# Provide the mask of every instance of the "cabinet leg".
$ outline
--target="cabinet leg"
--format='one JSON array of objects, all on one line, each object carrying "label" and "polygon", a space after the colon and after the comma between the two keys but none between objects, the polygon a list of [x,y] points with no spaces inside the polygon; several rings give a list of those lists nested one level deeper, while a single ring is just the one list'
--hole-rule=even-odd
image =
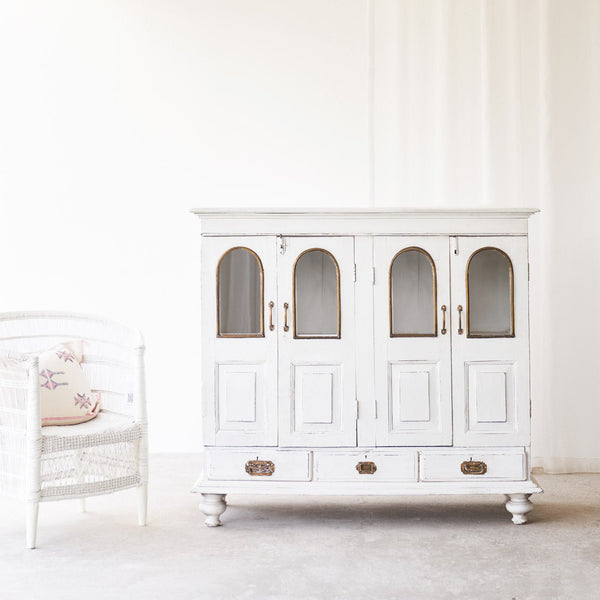
[{"label": "cabinet leg", "polygon": [[506,508],[512,515],[512,522],[517,525],[525,524],[527,521],[527,514],[532,510],[533,505],[529,498],[531,494],[511,494],[506,496],[507,501],[506,504]]},{"label": "cabinet leg", "polygon": [[227,506],[225,500],[226,494],[202,494],[202,501],[200,504],[200,509],[206,517],[205,524],[210,527],[214,527],[222,525],[219,516],[226,510]]}]

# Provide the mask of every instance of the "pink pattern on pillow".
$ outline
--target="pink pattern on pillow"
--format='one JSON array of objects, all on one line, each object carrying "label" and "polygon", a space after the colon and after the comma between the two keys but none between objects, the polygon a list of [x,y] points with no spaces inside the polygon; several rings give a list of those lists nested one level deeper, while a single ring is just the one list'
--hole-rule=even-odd
[{"label": "pink pattern on pillow", "polygon": [[52,371],[46,368],[39,375],[47,380],[41,384],[41,387],[44,387],[50,390],[53,390],[57,387],[63,385],[68,385],[68,382],[57,382],[52,379],[56,375],[64,375],[64,371]]},{"label": "pink pattern on pillow", "polygon": [[101,409],[101,394],[94,392],[92,394],[93,403],[90,403],[90,407],[93,404],[92,410],[88,411],[84,414],[75,416],[71,415],[61,416],[44,417],[41,419],[42,423],[42,426],[67,425],[76,424],[89,421],[96,417],[99,413]]},{"label": "pink pattern on pillow", "polygon": [[87,408],[91,407],[91,401],[90,397],[84,394],[77,393],[74,397],[75,402],[75,406],[84,407],[82,408]]},{"label": "pink pattern on pillow", "polygon": [[66,362],[73,362],[76,358],[74,354],[70,351],[66,349],[61,349],[56,352],[57,356],[62,359]]},{"label": "pink pattern on pillow", "polygon": [[100,409],[99,395],[92,392],[81,364],[82,358],[81,341],[70,341],[58,345],[46,351],[39,353],[40,375],[40,397],[42,425],[61,424],[59,425],[75,424],[87,421],[97,416]]}]

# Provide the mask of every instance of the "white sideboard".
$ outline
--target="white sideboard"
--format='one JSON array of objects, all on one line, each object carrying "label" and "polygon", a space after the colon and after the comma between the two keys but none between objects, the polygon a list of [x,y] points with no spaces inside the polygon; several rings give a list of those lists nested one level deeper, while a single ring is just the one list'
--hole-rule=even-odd
[{"label": "white sideboard", "polygon": [[209,526],[220,525],[227,493],[348,495],[504,494],[514,523],[524,524],[532,507],[529,496],[542,491],[531,477],[527,220],[535,210],[251,210],[201,209],[192,211],[201,219],[202,337],[202,390],[204,469],[192,490],[203,495],[201,506]]}]

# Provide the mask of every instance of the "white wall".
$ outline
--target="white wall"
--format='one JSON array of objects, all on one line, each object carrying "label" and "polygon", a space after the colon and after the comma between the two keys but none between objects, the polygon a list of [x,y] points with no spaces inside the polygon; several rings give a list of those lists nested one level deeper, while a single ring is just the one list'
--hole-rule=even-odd
[{"label": "white wall", "polygon": [[545,104],[543,162],[545,166],[541,184],[542,208],[538,225],[542,235],[540,253],[540,288],[536,303],[541,309],[542,320],[537,329],[542,350],[537,363],[539,392],[534,409],[538,414],[536,435],[539,464],[551,471],[600,471],[600,392],[598,387],[600,322],[597,317],[600,295],[600,111],[600,2],[591,0],[566,3],[552,1],[545,10],[543,38]]},{"label": "white wall", "polygon": [[360,205],[368,194],[367,27],[366,2],[304,0],[285,3],[278,0],[160,1],[148,2],[59,0],[55,2],[10,0],[0,3],[0,252],[2,256],[0,310],[52,308],[103,314],[139,326],[146,337],[151,451],[199,451],[200,420],[199,395],[199,222],[187,210],[196,206],[245,205]]},{"label": "white wall", "polygon": [[600,120],[600,9],[597,0],[508,0],[504,2],[460,0],[273,0],[35,1],[5,0],[0,6],[0,250],[3,256],[0,310],[50,308],[99,313],[138,325],[146,335],[152,451],[198,451],[199,293],[197,223],[187,210],[198,206],[541,206],[533,224],[534,453],[547,469],[600,469],[600,405],[596,388],[598,326],[595,302],[600,293],[599,244],[595,231],[600,203]]}]

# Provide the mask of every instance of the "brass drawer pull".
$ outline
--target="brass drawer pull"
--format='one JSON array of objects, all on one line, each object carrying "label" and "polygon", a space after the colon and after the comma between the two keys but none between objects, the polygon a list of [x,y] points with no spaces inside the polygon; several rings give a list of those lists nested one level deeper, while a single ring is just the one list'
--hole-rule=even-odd
[{"label": "brass drawer pull", "polygon": [[462,462],[461,467],[461,472],[466,475],[482,475],[486,474],[487,470],[487,466],[485,462],[481,461],[475,461],[471,460]]},{"label": "brass drawer pull", "polygon": [[248,460],[245,466],[246,473],[252,476],[270,476],[274,473],[275,469],[275,464],[271,461],[265,461],[256,459],[258,460]]},{"label": "brass drawer pull", "polygon": [[373,474],[377,471],[377,466],[372,462],[360,462],[356,465],[356,469],[359,474]]}]

